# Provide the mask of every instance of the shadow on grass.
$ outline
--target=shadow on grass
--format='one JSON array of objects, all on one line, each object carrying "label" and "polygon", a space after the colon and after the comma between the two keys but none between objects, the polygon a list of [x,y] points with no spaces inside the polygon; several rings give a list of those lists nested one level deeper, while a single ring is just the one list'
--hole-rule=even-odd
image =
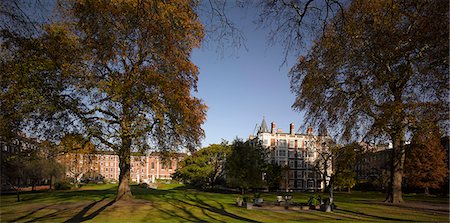
[{"label": "shadow on grass", "polygon": [[93,202],[87,206],[82,209],[81,211],[71,218],[64,222],[81,222],[89,220],[94,218],[108,207],[114,204],[115,202],[115,200],[113,200],[104,205],[90,214],[86,216],[84,216],[88,211],[92,209],[95,205],[105,200],[105,198],[101,199],[101,200]]},{"label": "shadow on grass", "polygon": [[[210,221],[212,220],[222,222],[228,222],[217,218],[209,213],[214,213],[220,216],[227,217],[235,220],[247,222],[258,222],[258,221],[237,215],[227,211],[224,206],[224,205],[214,200],[219,207],[214,206],[207,203],[202,199],[201,199],[195,194],[191,195],[187,194],[183,194],[183,198],[172,197],[168,203],[182,211],[190,217],[188,218],[183,217],[174,213],[167,213],[172,216],[175,215],[189,221]],[[201,219],[197,217],[190,211],[188,207],[198,208],[204,216],[208,217],[210,219]],[[166,213],[168,211],[160,210]]]},{"label": "shadow on grass", "polygon": [[[132,193],[138,198],[150,200],[157,199],[163,202],[163,204],[154,206],[155,209],[171,217],[181,219],[182,221],[207,222],[209,221],[228,222],[217,217],[219,216],[228,217],[235,221],[254,222],[259,222],[252,219],[246,218],[232,213],[226,210],[223,204],[213,199],[210,199],[211,202],[215,202],[218,207],[209,204],[202,199],[196,194],[200,192],[196,189],[188,186],[182,186],[166,190],[162,190],[142,188],[136,186],[132,186]],[[201,213],[201,217],[195,214],[197,212]],[[218,214],[213,216],[211,213]]]},{"label": "shadow on grass", "polygon": [[12,222],[16,222],[27,218],[27,217],[31,216],[36,213],[49,207],[53,205],[45,205],[47,206],[43,206],[26,214],[17,218],[12,220]]},{"label": "shadow on grass", "polygon": [[[92,209],[97,204],[108,198],[114,198],[116,191],[116,187],[98,190],[82,190],[84,189],[67,191],[52,191],[24,192],[21,196],[22,198],[20,202],[12,202],[13,205],[34,204],[39,204],[40,207],[27,211],[21,216],[15,216],[16,218],[11,220],[12,222],[23,221],[42,221],[61,220],[61,216],[68,216],[70,219],[66,222],[80,222],[92,219],[114,203],[114,201],[108,203],[86,216],[83,216]],[[87,206],[83,205],[75,205],[79,202],[87,200],[95,200]],[[42,211],[46,212],[50,211],[52,212],[39,217],[35,216]],[[75,209],[83,208],[80,212],[74,215]],[[12,195],[2,195],[2,199],[6,197]]]},{"label": "shadow on grass", "polygon": [[337,209],[342,212],[350,213],[351,214],[355,214],[360,216],[369,217],[381,220],[394,221],[412,221],[410,220],[402,219],[386,217],[373,215],[365,213],[355,211],[340,209],[341,208]]}]

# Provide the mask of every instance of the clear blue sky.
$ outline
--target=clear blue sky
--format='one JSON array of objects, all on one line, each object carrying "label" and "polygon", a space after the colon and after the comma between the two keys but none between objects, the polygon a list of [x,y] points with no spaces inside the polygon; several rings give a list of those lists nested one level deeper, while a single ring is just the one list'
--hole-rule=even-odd
[{"label": "clear blue sky", "polygon": [[192,61],[200,68],[200,73],[198,85],[198,92],[193,95],[204,100],[209,108],[207,112],[207,119],[203,127],[206,136],[202,143],[202,147],[211,144],[220,143],[222,138],[231,141],[237,137],[245,139],[250,135],[254,133],[255,125],[261,123],[264,115],[268,124],[274,120],[278,127],[288,132],[290,123],[294,121],[296,131],[300,126],[304,126],[302,115],[291,108],[294,101],[294,96],[290,91],[290,84],[288,73],[295,60],[294,56],[288,57],[288,64],[281,66],[283,59],[283,49],[280,45],[269,46],[267,40],[267,31],[258,29],[252,21],[257,17],[251,16],[255,12],[250,12],[244,17],[237,12],[230,16],[244,32],[246,39],[247,52],[243,47],[235,55],[230,51],[223,52],[224,56],[217,52],[217,43],[209,42],[208,46],[193,51]]}]

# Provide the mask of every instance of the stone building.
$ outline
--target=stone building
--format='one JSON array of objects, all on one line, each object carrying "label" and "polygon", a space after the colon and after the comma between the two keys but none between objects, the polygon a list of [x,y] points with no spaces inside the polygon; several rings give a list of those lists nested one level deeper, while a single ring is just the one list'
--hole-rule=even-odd
[{"label": "stone building", "polygon": [[[284,184],[284,188],[291,190],[311,191],[320,190],[324,187],[323,180],[329,181],[329,177],[332,170],[331,158],[328,160],[321,160],[321,153],[331,154],[329,149],[329,145],[332,141],[330,137],[326,135],[314,135],[312,127],[309,127],[305,133],[299,133],[295,132],[295,128],[292,122],[289,127],[289,132],[284,132],[280,129],[277,129],[274,122],[271,123],[271,128],[269,129],[264,118],[259,128],[255,139],[260,142],[263,147],[268,149],[270,153],[269,157],[270,161],[283,167],[289,171],[288,176],[288,189]],[[325,177],[322,173],[328,172]],[[325,172],[323,168],[327,168]]]}]

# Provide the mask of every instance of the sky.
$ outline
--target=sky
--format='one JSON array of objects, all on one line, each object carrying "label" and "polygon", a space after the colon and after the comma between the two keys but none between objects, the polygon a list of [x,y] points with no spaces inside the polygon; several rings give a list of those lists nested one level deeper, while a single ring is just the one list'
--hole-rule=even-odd
[{"label": "sky", "polygon": [[295,97],[290,90],[290,81],[288,75],[289,69],[294,65],[295,56],[288,56],[288,64],[282,65],[284,57],[282,45],[269,46],[267,39],[267,30],[258,29],[253,21],[256,17],[252,16],[252,12],[248,12],[243,16],[244,11],[235,11],[229,16],[245,34],[247,50],[241,47],[237,52],[218,52],[217,43],[211,42],[199,49],[195,49],[191,59],[199,68],[200,72],[198,86],[198,91],[192,95],[202,99],[208,107],[207,119],[203,126],[205,137],[202,142],[202,146],[218,143],[223,139],[231,141],[238,137],[246,140],[250,134],[255,134],[255,126],[260,124],[264,116],[270,128],[270,123],[274,121],[277,127],[285,131],[289,131],[289,123],[294,122],[296,131],[300,126],[304,127],[303,116],[298,112],[294,111],[292,107]]}]

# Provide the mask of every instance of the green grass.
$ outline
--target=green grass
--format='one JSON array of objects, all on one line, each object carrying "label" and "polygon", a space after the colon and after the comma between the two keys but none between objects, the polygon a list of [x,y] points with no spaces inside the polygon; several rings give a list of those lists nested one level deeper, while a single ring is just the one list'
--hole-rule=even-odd
[{"label": "green grass", "polygon": [[[380,221],[449,222],[448,198],[442,197],[433,197],[422,195],[405,195],[406,204],[393,206],[382,203],[385,195],[381,193],[369,192],[336,193],[335,200],[339,209],[331,213],[311,210],[307,211],[283,211],[249,210],[234,206],[236,194],[228,194],[203,192],[187,188],[177,184],[162,185],[159,190],[140,188],[132,185],[132,191],[136,199],[128,201],[113,202],[117,185],[87,185],[78,190],[47,192],[30,192],[22,194],[23,201],[17,203],[15,195],[1,195],[0,206],[0,222],[25,222],[32,221],[55,222],[75,221],[110,222],[205,222],[241,222],[245,221],[260,222],[322,221],[331,222]],[[312,193],[294,193],[294,202],[306,202]],[[266,193],[261,196],[267,201],[274,201],[277,195],[273,193]]]}]

